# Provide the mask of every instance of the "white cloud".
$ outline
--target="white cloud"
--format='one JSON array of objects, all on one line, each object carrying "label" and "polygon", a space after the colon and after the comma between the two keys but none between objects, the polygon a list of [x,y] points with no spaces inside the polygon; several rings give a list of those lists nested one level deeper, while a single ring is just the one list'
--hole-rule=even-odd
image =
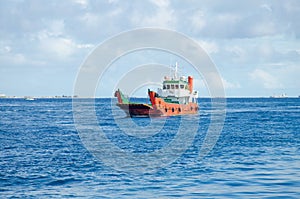
[{"label": "white cloud", "polygon": [[265,42],[263,43],[262,43],[259,45],[257,50],[258,52],[261,56],[262,57],[271,57],[275,52],[274,48],[270,42]]},{"label": "white cloud", "polygon": [[198,41],[200,45],[208,54],[217,53],[219,52],[219,48],[217,44],[215,43],[217,42],[210,42],[202,40],[198,40]]},{"label": "white cloud", "polygon": [[216,15],[216,20],[219,22],[217,23],[229,25],[234,25],[242,18],[239,15],[231,13],[224,13]]},{"label": "white cloud", "polygon": [[262,4],[260,7],[263,9],[268,10],[266,11],[272,12],[273,11],[270,5],[268,4]]},{"label": "white cloud", "polygon": [[132,15],[131,20],[134,26],[140,26],[145,27],[149,26],[154,27],[173,28],[176,22],[176,17],[174,13],[174,10],[170,7],[170,3],[168,0],[160,1],[151,0],[150,2],[154,5],[156,9],[155,9],[154,13],[148,14],[146,14],[140,11],[137,11]]},{"label": "white cloud", "polygon": [[241,88],[240,84],[238,83],[234,83],[230,82],[223,78],[222,77],[222,81],[225,89],[234,89]]},{"label": "white cloud", "polygon": [[54,20],[50,22],[49,25],[48,31],[53,35],[56,36],[64,35],[65,33],[65,25],[64,20]]},{"label": "white cloud", "polygon": [[84,8],[87,8],[89,4],[89,0],[75,0],[75,4],[76,3],[80,5]]},{"label": "white cloud", "polygon": [[14,66],[21,67],[25,66],[28,67],[42,66],[46,64],[45,61],[37,60],[34,59],[25,54],[16,52],[13,52],[13,50],[2,55],[0,52],[0,61],[2,64],[2,69],[9,68],[13,68]]},{"label": "white cloud", "polygon": [[206,21],[204,17],[204,12],[200,10],[193,14],[191,18],[190,17],[191,22],[192,30],[196,32],[198,32],[202,30],[206,25]]},{"label": "white cloud", "polygon": [[118,3],[118,0],[108,0],[108,3],[113,4]]},{"label": "white cloud", "polygon": [[151,26],[166,27],[170,27],[173,19],[175,19],[172,17],[173,13],[173,12],[169,10],[164,9],[159,11],[155,14],[156,15],[150,17],[146,17],[142,20],[141,24],[145,26]]},{"label": "white cloud", "polygon": [[223,56],[227,54],[227,57],[223,57],[227,59],[227,60],[229,59],[234,62],[243,63],[248,60],[249,54],[246,50],[247,50],[247,48],[239,43],[240,44],[233,44],[233,42],[231,42],[223,49],[225,49],[224,54]]},{"label": "white cloud", "polygon": [[86,49],[86,48],[90,49],[95,47],[95,45],[93,44],[77,44],[77,46],[76,44],[77,48],[82,49]]},{"label": "white cloud", "polygon": [[168,0],[151,0],[149,1],[158,7],[161,8],[166,8],[170,5],[170,1]]},{"label": "white cloud", "polygon": [[46,54],[51,55],[49,56],[54,55],[55,57],[62,58],[62,59],[67,58],[75,52],[75,50],[76,46],[72,40],[65,38],[56,38],[50,37],[46,39],[45,39],[42,41],[41,42],[40,49]]},{"label": "white cloud", "polygon": [[119,7],[120,8],[117,8],[108,13],[108,17],[116,17],[122,14],[123,13],[123,9]]},{"label": "white cloud", "polygon": [[11,50],[11,47],[6,45],[7,46],[0,47],[0,54],[5,54],[11,52],[12,48]]},{"label": "white cloud", "polygon": [[18,65],[27,63],[27,61],[24,55],[20,53],[16,53],[18,54],[11,54],[8,56],[6,57],[11,60],[11,62]]},{"label": "white cloud", "polygon": [[101,15],[97,14],[98,13],[94,13],[88,12],[90,13],[86,13],[81,17],[80,18],[80,19],[82,23],[83,24],[88,27],[91,28],[99,27],[99,24],[102,24]]},{"label": "white cloud", "polygon": [[268,66],[266,67],[270,70],[272,70],[272,74],[277,74],[276,78],[277,76],[278,81],[282,82],[283,85],[282,88],[291,89],[295,89],[299,92],[300,84],[299,78],[300,70],[299,64],[295,63],[274,63],[276,64],[271,64]]},{"label": "white cloud", "polygon": [[89,49],[94,47],[94,45],[92,44],[79,44],[65,34],[64,35],[64,36],[57,34],[57,32],[54,33],[47,30],[42,30],[35,35],[31,36],[35,42],[36,39],[38,42],[38,49],[40,54],[42,54],[47,55],[48,59],[66,59],[70,57],[76,53],[80,49]]},{"label": "white cloud", "polygon": [[257,35],[261,36],[268,35],[276,35],[277,31],[276,24],[274,22],[270,21],[262,23],[257,23],[252,26],[249,30],[252,35]]},{"label": "white cloud", "polygon": [[[97,1],[87,0],[76,0],[62,1],[54,0],[52,1],[4,1],[0,3],[0,12],[7,20],[0,20],[0,57],[2,65],[13,68],[17,71],[22,66],[27,69],[44,64],[43,70],[51,66],[67,67],[77,65],[78,61],[85,58],[89,50],[114,35],[127,30],[148,26],[173,29],[195,39],[209,54],[221,72],[222,76],[231,78],[223,80],[223,85],[236,95],[256,95],[258,86],[263,94],[274,88],[290,88],[295,95],[299,95],[299,83],[298,79],[300,58],[299,42],[300,28],[299,24],[300,12],[300,5],[297,0],[280,2],[255,0],[251,1],[208,1],[204,3],[200,1],[187,2],[163,0],[134,1],[134,2],[114,0]],[[244,87],[249,86],[249,90],[235,89],[240,87],[239,82]],[[247,78],[254,81],[248,83]]]},{"label": "white cloud", "polygon": [[[277,78],[269,73],[261,69],[255,69],[254,71],[250,73],[250,76],[252,80],[258,83],[263,85],[263,88],[270,89],[278,89],[283,88],[283,85],[279,82]],[[254,85],[256,85],[255,83]]]}]

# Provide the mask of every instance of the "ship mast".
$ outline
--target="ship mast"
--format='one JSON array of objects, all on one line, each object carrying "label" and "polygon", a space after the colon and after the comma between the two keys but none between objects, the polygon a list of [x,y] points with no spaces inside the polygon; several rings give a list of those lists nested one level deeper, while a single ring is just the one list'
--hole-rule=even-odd
[{"label": "ship mast", "polygon": [[176,61],[175,66],[174,78],[177,79],[178,65]]}]

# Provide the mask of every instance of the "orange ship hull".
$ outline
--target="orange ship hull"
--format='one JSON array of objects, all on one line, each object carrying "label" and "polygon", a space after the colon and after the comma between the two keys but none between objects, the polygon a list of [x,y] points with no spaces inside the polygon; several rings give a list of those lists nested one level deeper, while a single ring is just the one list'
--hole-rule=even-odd
[{"label": "orange ship hull", "polygon": [[151,105],[147,104],[141,104],[126,102],[123,101],[121,92],[119,91],[120,90],[116,91],[115,95],[118,99],[117,107],[118,106],[123,110],[131,117],[151,117],[172,116],[179,115],[194,114],[198,113],[198,105],[199,104],[190,102],[187,104],[183,104],[169,103],[164,101],[164,99],[160,98],[154,91],[150,91],[148,92],[151,103]]}]

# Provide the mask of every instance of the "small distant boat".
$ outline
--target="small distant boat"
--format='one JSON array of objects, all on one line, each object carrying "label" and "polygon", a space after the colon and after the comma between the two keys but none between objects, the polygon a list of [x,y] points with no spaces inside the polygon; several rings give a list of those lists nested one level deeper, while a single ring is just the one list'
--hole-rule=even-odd
[{"label": "small distant boat", "polygon": [[32,101],[36,99],[32,97],[31,97],[25,97],[24,99],[28,101]]},{"label": "small distant boat", "polygon": [[158,88],[157,92],[148,89],[148,93],[150,100],[151,104],[140,103],[136,103],[130,102],[128,98],[118,89],[115,93],[115,97],[117,97],[118,101],[117,106],[123,110],[131,117],[148,117],[153,116],[155,117],[166,116],[182,115],[189,114],[194,114],[198,113],[198,105],[197,100],[198,96],[198,92],[193,90],[193,77],[189,75],[187,79],[185,76],[177,77],[177,63],[173,77],[164,76],[163,88]]}]

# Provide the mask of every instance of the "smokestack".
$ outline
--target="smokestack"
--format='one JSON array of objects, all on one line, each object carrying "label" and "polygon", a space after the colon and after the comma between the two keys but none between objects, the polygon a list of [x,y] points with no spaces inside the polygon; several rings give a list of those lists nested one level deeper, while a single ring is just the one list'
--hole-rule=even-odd
[{"label": "smokestack", "polygon": [[193,91],[193,77],[192,76],[188,76],[188,82],[190,93],[194,92]]}]

